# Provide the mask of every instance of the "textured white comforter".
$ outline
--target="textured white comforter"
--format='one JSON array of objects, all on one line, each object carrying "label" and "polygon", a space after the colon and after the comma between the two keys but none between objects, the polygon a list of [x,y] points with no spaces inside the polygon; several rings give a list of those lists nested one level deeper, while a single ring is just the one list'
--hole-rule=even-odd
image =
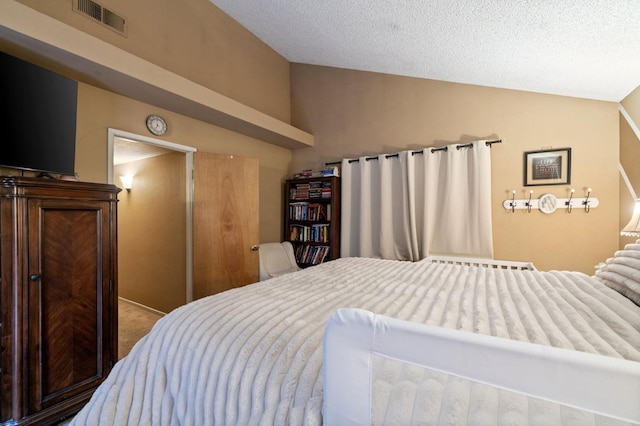
[{"label": "textured white comforter", "polygon": [[[322,424],[322,340],[325,324],[335,310],[342,307],[355,307],[401,319],[640,361],[640,308],[593,277],[573,272],[515,271],[450,265],[355,258],[346,258],[199,300],[176,310],[159,321],[150,333],[118,364],[84,409],[75,418],[72,424],[103,425],[318,424]],[[465,417],[470,407],[483,406],[483,395],[453,381],[429,388],[437,396],[428,403],[429,422],[461,424],[471,420]],[[597,419],[574,418],[543,405],[539,413],[525,400],[509,398],[510,405],[500,407],[500,399],[485,401],[490,411],[479,418],[496,423],[514,421],[547,424],[564,420],[601,421]],[[383,365],[377,381],[384,379],[389,385],[375,396],[378,406],[407,393],[403,379],[397,375],[385,378]],[[391,402],[379,413],[377,423],[389,420],[400,406]]]}]

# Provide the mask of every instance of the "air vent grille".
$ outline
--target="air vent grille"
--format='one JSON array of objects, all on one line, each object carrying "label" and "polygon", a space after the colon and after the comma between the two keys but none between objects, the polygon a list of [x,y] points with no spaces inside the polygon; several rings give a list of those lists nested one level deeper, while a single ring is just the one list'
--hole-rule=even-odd
[{"label": "air vent grille", "polygon": [[103,9],[103,22],[104,24],[113,28],[120,32],[124,33],[125,29],[125,19],[117,14],[107,9]]},{"label": "air vent grille", "polygon": [[78,11],[87,15],[90,17],[102,22],[102,6],[90,0],[77,0],[77,11]]},{"label": "air vent grille", "polygon": [[99,22],[109,28],[126,37],[127,30],[125,18],[117,13],[104,7],[100,4],[92,0],[73,0],[74,10],[90,18]]}]

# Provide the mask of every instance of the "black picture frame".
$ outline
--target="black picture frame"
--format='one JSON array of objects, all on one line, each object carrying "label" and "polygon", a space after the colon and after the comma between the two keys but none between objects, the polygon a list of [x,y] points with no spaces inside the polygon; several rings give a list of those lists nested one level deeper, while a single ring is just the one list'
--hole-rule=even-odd
[{"label": "black picture frame", "polygon": [[524,152],[524,186],[563,185],[571,183],[571,148],[561,148],[559,149],[553,149]]}]

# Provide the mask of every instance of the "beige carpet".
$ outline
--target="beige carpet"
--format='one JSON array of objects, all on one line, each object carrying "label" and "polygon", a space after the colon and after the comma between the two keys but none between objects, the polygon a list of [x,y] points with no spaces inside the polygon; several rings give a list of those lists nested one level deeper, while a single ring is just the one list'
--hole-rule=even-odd
[{"label": "beige carpet", "polygon": [[118,308],[118,359],[121,359],[128,354],[135,343],[148,333],[156,322],[163,316],[123,299],[119,299]]}]

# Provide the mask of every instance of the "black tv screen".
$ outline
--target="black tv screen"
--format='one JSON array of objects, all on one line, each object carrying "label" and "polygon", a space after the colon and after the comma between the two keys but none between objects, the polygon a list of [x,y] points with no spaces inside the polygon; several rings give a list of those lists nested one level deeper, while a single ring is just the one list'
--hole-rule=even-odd
[{"label": "black tv screen", "polygon": [[45,69],[0,51],[0,167],[6,167],[69,175],[74,175],[77,102],[77,82]]}]

